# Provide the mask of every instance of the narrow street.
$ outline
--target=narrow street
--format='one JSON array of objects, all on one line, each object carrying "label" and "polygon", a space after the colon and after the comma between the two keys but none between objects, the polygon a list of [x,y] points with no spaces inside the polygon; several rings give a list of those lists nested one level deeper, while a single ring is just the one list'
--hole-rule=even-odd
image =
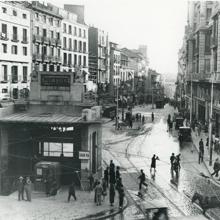
[{"label": "narrow street", "polygon": [[[165,109],[159,110],[155,109],[155,119],[154,123],[147,123],[144,125],[152,128],[149,131],[130,140],[114,144],[105,145],[105,149],[103,152],[103,157],[106,162],[112,159],[116,162],[115,163],[121,166],[123,171],[122,174],[123,183],[125,186],[129,195],[132,199],[127,210],[124,211],[124,214],[116,217],[113,219],[143,219],[143,215],[134,204],[139,201],[136,195],[138,190],[138,170],[143,169],[148,179],[149,187],[145,199],[152,200],[157,198],[163,200],[167,205],[169,209],[169,215],[173,217],[181,216],[198,215],[202,213],[200,208],[191,202],[191,198],[195,192],[211,196],[216,195],[220,196],[220,188],[207,178],[202,177],[205,176],[210,176],[203,164],[198,165],[198,154],[191,143],[187,143],[180,149],[177,137],[177,132],[174,130],[168,134],[166,122],[168,114],[173,115],[174,109],[166,105]],[[175,153],[175,155],[181,153],[181,169],[179,179],[172,179],[170,169],[170,157],[171,153]],[[157,162],[157,167],[155,176],[150,174],[150,166],[152,154],[156,154],[159,158]],[[138,112],[150,118],[151,109],[144,107],[136,108],[133,113]],[[207,213],[215,219],[219,219],[220,214],[220,210],[216,209],[208,210]]]}]

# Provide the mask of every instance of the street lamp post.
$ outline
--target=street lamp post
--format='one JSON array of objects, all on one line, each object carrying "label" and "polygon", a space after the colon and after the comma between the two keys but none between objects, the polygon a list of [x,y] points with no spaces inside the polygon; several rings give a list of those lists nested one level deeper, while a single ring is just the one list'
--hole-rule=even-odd
[{"label": "street lamp post", "polygon": [[209,165],[212,166],[212,150],[213,152],[212,143],[212,124],[213,108],[213,86],[214,88],[213,83],[214,85],[215,71],[213,75],[212,74],[211,89],[211,98],[210,109],[209,124],[209,144],[208,142],[209,150],[210,157],[209,160]]},{"label": "street lamp post", "polygon": [[118,84],[118,80],[116,79],[119,79],[119,76],[115,76],[113,77],[117,80],[115,80],[116,84],[116,117],[115,130],[119,129],[118,128],[118,100],[119,96],[118,98],[119,94],[119,93],[118,89],[119,91]]}]

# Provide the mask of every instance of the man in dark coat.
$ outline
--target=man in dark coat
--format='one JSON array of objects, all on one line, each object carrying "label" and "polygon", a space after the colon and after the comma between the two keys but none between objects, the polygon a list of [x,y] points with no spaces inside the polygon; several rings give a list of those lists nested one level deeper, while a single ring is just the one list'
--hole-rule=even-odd
[{"label": "man in dark coat", "polygon": [[154,121],[154,115],[153,111],[151,115],[152,121],[153,123]]},{"label": "man in dark coat", "polygon": [[151,165],[150,172],[151,172],[153,168],[154,170],[154,174],[156,171],[156,160],[159,160],[159,157],[154,154],[151,160]]},{"label": "man in dark coat", "polygon": [[18,190],[18,201],[23,200],[24,200],[24,178],[21,176],[20,175],[17,186]]},{"label": "man in dark coat", "polygon": [[120,167],[118,165],[116,168],[116,181],[119,177],[120,179]]},{"label": "man in dark coat", "polygon": [[200,162],[203,162],[204,152],[204,144],[202,138],[199,143],[199,161],[198,161],[200,165]]},{"label": "man in dark coat", "polygon": [[110,179],[109,177],[109,183],[111,183],[115,184],[116,181],[115,176],[115,166],[112,160],[110,162],[110,170],[109,175]]},{"label": "man in dark coat", "polygon": [[72,183],[69,187],[68,200],[69,203],[70,201],[71,196],[73,196],[74,199],[77,200],[75,193],[75,186],[73,181]]},{"label": "man in dark coat", "polygon": [[175,154],[173,152],[172,155],[170,157],[171,171],[173,171],[173,165],[175,158]]},{"label": "man in dark coat", "polygon": [[146,186],[147,187],[148,186],[146,182],[145,181],[146,179],[145,174],[141,168],[141,173],[139,177],[137,178],[140,179],[139,186],[139,190],[141,190],[142,186],[142,184]]},{"label": "man in dark coat", "polygon": [[108,187],[109,181],[109,167],[107,167],[104,171],[104,178],[106,182],[107,187]]},{"label": "man in dark coat", "polygon": [[115,189],[114,184],[110,184],[109,192],[109,196],[110,204],[112,207],[114,203],[115,193]]},{"label": "man in dark coat", "polygon": [[123,184],[119,191],[119,208],[122,209],[123,207],[125,192],[124,194]]}]

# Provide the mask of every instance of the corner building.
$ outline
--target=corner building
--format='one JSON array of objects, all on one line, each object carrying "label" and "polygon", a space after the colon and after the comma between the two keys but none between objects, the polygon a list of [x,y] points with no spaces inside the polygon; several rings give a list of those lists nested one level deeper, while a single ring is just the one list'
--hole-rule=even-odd
[{"label": "corner building", "polygon": [[31,23],[31,14],[29,10],[25,8],[19,3],[7,2],[0,2],[0,100],[5,99],[17,99],[22,97],[24,98],[28,95],[30,88],[31,59],[31,37],[30,33],[31,31],[30,27]]}]

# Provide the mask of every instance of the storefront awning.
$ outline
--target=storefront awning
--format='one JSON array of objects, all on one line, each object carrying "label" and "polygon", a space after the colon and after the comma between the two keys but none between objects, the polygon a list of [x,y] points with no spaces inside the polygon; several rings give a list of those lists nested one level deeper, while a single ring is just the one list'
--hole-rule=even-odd
[{"label": "storefront awning", "polygon": [[48,124],[56,124],[71,125],[80,121],[81,119],[81,117],[77,117],[69,116],[62,114],[52,114],[48,113],[42,114],[34,114],[36,115],[29,113],[16,113],[18,114],[13,114],[3,117],[5,118],[0,118],[0,123],[29,123]]}]

